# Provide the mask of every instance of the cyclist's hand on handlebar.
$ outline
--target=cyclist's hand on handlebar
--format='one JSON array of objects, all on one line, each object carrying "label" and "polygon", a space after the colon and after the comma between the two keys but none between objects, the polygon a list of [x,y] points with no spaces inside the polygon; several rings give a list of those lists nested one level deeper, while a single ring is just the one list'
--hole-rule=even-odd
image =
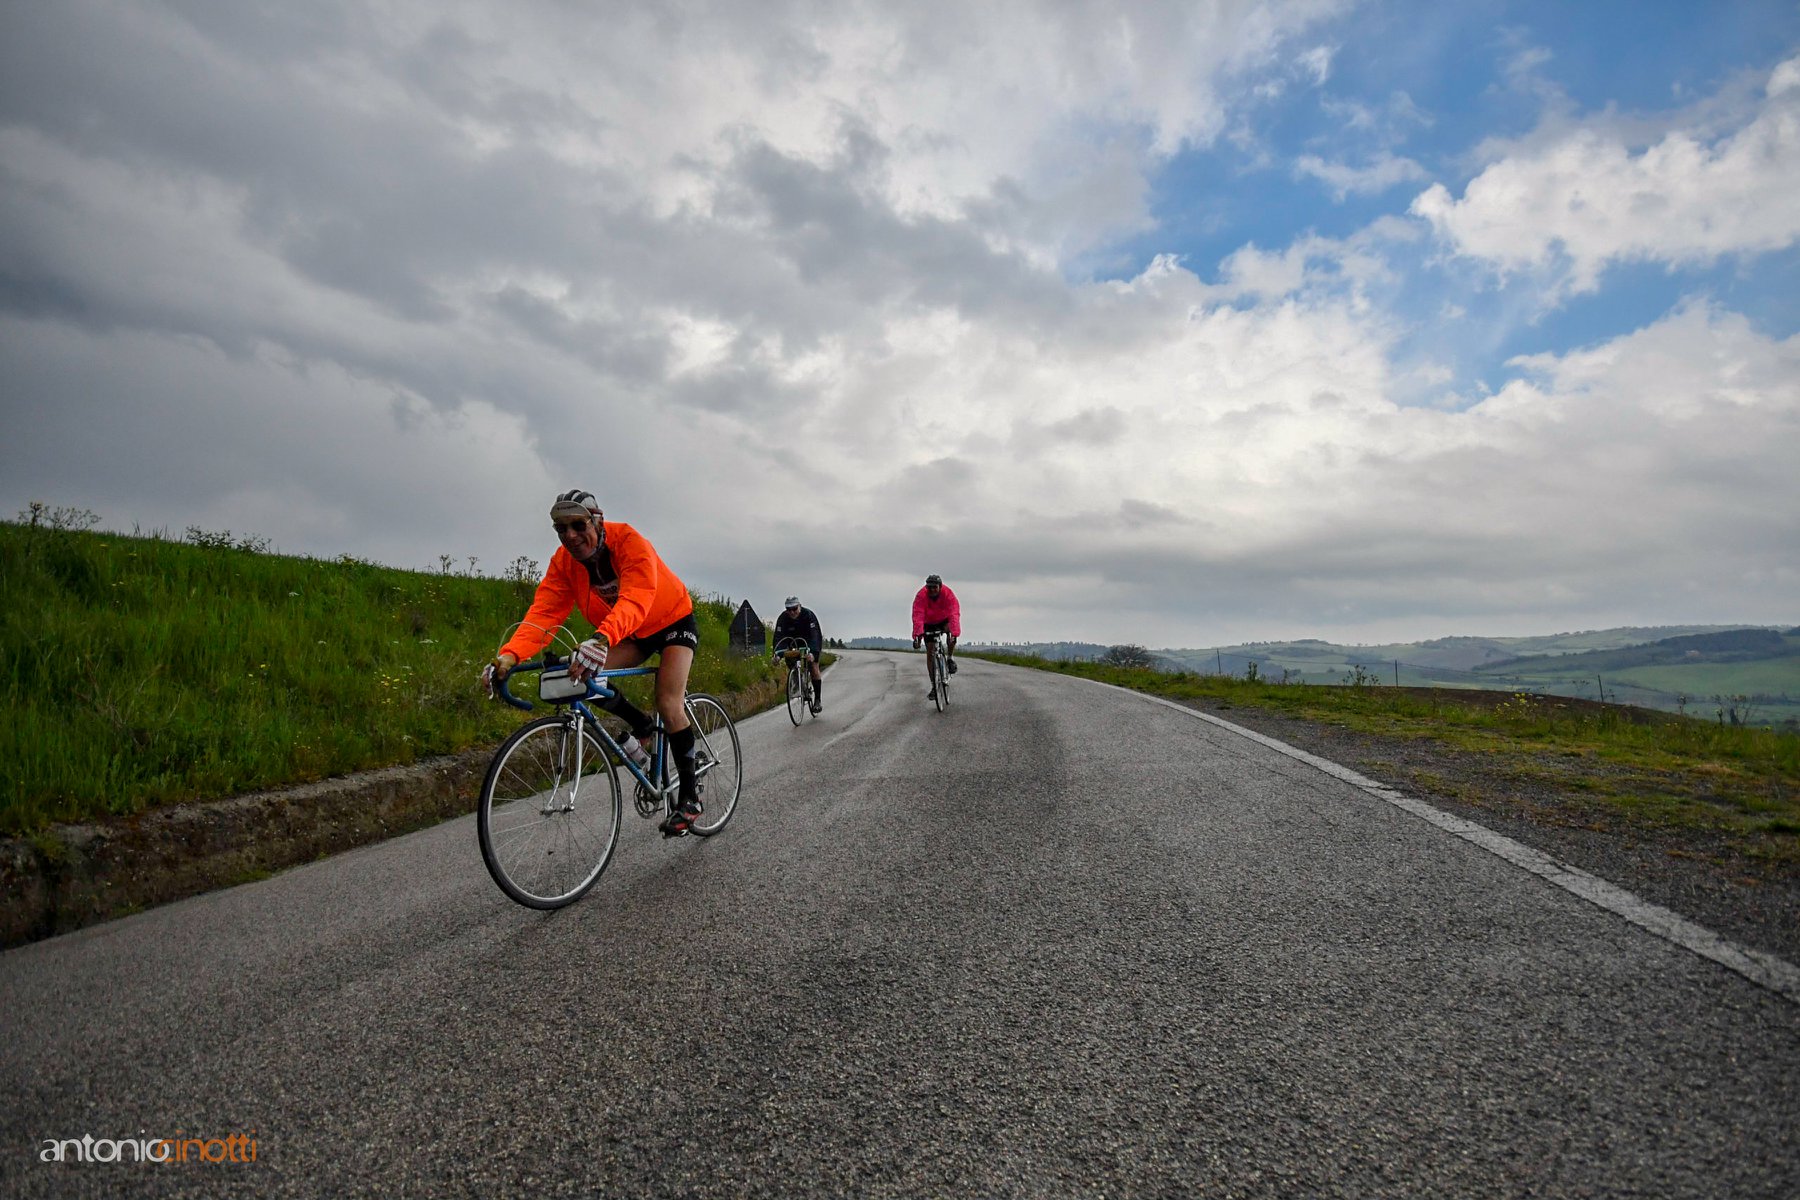
[{"label": "cyclist's hand on handlebar", "polygon": [[498,695],[498,684],[508,676],[518,660],[515,656],[509,653],[501,653],[483,668],[480,677],[482,686],[488,698],[495,699]]},{"label": "cyclist's hand on handlebar", "polygon": [[570,661],[568,671],[569,677],[578,683],[588,675],[604,668],[609,648],[604,639],[596,637],[582,642],[577,648]]},{"label": "cyclist's hand on handlebar", "polygon": [[922,639],[918,637],[914,637],[912,640],[912,648],[916,650],[921,647]]}]

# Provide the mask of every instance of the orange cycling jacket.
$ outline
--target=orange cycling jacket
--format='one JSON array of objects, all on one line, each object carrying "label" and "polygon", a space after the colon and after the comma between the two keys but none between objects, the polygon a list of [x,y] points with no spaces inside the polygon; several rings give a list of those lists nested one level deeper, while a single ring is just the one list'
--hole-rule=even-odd
[{"label": "orange cycling jacket", "polygon": [[692,599],[685,585],[665,564],[647,539],[629,525],[608,521],[594,572],[559,545],[520,628],[499,652],[512,654],[522,661],[549,643],[553,633],[576,606],[608,643],[661,630],[694,612]]}]

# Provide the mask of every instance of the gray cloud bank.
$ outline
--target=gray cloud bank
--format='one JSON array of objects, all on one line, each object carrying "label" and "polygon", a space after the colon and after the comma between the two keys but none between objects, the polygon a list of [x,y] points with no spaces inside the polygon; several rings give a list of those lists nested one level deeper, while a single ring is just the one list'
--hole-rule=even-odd
[{"label": "gray cloud bank", "polygon": [[[1403,324],[1379,299],[1380,256],[1431,234],[1504,270],[1535,249],[1496,241],[1505,219],[1495,187],[1428,191],[1427,213],[1341,244],[1312,238],[1286,257],[1241,256],[1218,284],[1167,258],[1127,282],[1087,281],[1067,265],[1147,221],[1146,183],[1169,154],[1217,136],[1260,70],[1299,71],[1330,4],[1135,5],[1114,21],[1072,9],[915,7],[670,5],[528,10],[482,5],[69,4],[8,7],[0,35],[0,503],[45,500],[94,508],[115,525],[248,529],[296,553],[354,553],[412,567],[475,554],[487,569],[553,548],[543,514],[551,493],[580,483],[650,535],[691,585],[773,605],[796,590],[843,636],[897,632],[922,574],[942,571],[964,596],[975,636],[1205,644],[1256,637],[1518,633],[1623,623],[1798,620],[1800,348],[1699,297],[1633,334],[1569,354],[1525,357],[1494,394],[1410,406],[1393,355]],[[1766,131],[1786,84],[1742,118],[1777,182],[1794,168],[1795,150]],[[1485,180],[1548,163],[1530,197],[1579,184],[1576,159],[1535,148]],[[1607,246],[1583,246],[1580,287],[1599,279]],[[1654,256],[1655,229],[1633,225],[1628,253]],[[1693,238],[1670,233],[1670,261],[1692,254]],[[1598,157],[1611,179],[1633,175],[1616,155]]]}]

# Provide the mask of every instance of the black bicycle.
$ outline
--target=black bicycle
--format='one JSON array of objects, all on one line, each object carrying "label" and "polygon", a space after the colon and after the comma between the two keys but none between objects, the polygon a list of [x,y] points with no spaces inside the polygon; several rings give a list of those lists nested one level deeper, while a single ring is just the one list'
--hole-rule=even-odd
[{"label": "black bicycle", "polygon": [[947,649],[944,634],[936,630],[925,632],[923,636],[934,701],[939,712],[945,711],[949,706],[949,678]]},{"label": "black bicycle", "polygon": [[811,669],[812,657],[810,647],[803,639],[784,638],[775,646],[774,653],[776,659],[785,663],[786,670],[785,685],[786,707],[792,723],[797,727],[801,724],[803,715],[817,716],[813,710],[814,686]]},{"label": "black bicycle", "polygon": [[[676,802],[680,782],[659,715],[655,717],[647,768],[632,762],[589,705],[613,697],[612,682],[625,677],[655,675],[656,667],[640,667],[597,671],[578,683],[568,677],[566,662],[550,655],[518,666],[496,686],[498,696],[513,706],[530,712],[533,703],[512,694],[507,683],[522,672],[539,671],[539,699],[556,707],[555,713],[524,724],[500,745],[488,767],[478,802],[478,837],[486,867],[503,892],[520,904],[539,909],[558,909],[581,897],[596,883],[616,848],[622,819],[621,770],[635,780],[634,803],[640,817],[651,818]],[[741,750],[735,725],[717,697],[692,692],[684,698],[685,713],[695,732],[696,778],[703,809],[688,831],[701,838],[720,832],[734,814],[742,784]]]}]

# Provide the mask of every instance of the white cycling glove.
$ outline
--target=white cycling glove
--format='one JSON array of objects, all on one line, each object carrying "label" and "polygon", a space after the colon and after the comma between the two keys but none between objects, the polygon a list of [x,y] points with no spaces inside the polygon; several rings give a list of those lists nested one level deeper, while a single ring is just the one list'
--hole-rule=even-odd
[{"label": "white cycling glove", "polygon": [[609,648],[604,639],[592,638],[580,643],[572,657],[569,668],[569,676],[578,682],[588,675],[603,669]]},{"label": "white cycling glove", "polygon": [[494,663],[490,662],[483,667],[480,676],[480,683],[488,699],[497,699],[497,692],[495,678],[496,672]]}]

